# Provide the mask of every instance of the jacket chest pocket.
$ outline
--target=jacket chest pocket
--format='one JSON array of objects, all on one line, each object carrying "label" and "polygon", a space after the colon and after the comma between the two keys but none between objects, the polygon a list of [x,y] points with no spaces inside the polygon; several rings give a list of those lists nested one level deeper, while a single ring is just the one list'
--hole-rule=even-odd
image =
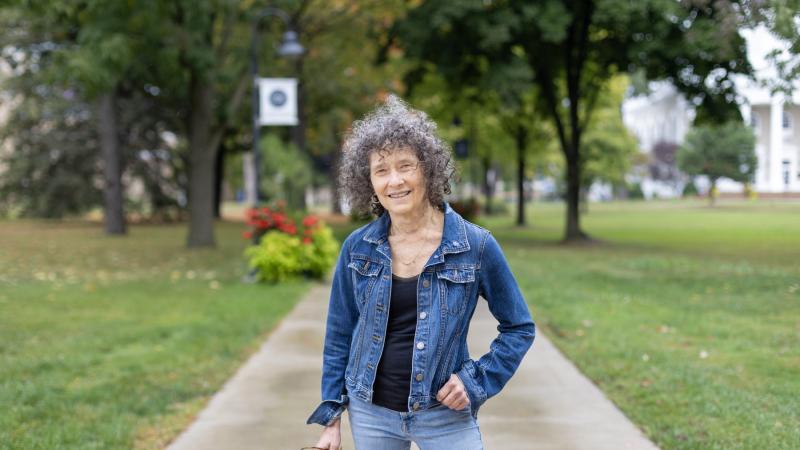
[{"label": "jacket chest pocket", "polygon": [[381,264],[366,260],[357,259],[350,262],[348,266],[351,270],[352,279],[354,288],[354,292],[359,308],[363,306],[373,293],[381,268]]},{"label": "jacket chest pocket", "polygon": [[475,279],[475,272],[474,268],[448,268],[436,272],[439,282],[442,299],[442,306],[446,309],[448,313],[454,316],[460,316],[469,302],[468,296],[472,289]]}]

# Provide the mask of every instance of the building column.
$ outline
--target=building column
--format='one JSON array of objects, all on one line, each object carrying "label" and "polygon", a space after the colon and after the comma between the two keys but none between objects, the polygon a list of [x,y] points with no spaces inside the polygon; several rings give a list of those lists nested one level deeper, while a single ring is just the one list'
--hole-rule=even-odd
[{"label": "building column", "polygon": [[770,187],[769,192],[784,192],[784,187],[782,166],[783,154],[783,130],[782,126],[783,120],[783,97],[779,94],[773,94],[771,98],[770,112],[769,147],[767,150],[769,169],[768,182]]}]

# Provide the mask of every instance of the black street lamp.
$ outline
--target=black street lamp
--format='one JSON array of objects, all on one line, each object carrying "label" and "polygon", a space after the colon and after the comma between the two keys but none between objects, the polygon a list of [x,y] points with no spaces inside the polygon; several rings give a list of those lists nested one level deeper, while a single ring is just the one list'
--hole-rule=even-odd
[{"label": "black street lamp", "polygon": [[291,20],[288,14],[278,8],[268,7],[261,10],[256,16],[253,23],[251,50],[251,73],[253,81],[252,109],[253,129],[253,145],[252,149],[253,155],[253,207],[257,207],[259,202],[259,191],[260,153],[258,148],[260,137],[260,126],[259,121],[260,111],[260,102],[258,84],[258,45],[259,25],[264,18],[270,16],[277,16],[283,21],[287,29],[283,35],[283,39],[277,50],[278,55],[289,58],[296,58],[302,55],[305,50],[298,40],[297,33],[292,29]]}]

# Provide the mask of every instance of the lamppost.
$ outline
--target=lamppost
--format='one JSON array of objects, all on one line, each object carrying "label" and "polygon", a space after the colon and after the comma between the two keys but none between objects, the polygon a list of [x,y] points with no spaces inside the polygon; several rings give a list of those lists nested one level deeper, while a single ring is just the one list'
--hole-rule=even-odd
[{"label": "lamppost", "polygon": [[258,148],[260,139],[260,125],[259,121],[260,111],[260,98],[258,84],[258,38],[260,21],[269,16],[277,16],[283,21],[287,29],[283,35],[283,39],[277,51],[280,56],[291,58],[296,58],[303,54],[305,50],[298,40],[297,33],[292,29],[289,15],[280,9],[272,7],[267,7],[258,12],[253,22],[251,49],[251,73],[253,81],[252,109],[253,129],[253,145],[252,149],[253,175],[253,182],[252,193],[253,207],[257,207],[259,202],[259,191],[260,153]]}]

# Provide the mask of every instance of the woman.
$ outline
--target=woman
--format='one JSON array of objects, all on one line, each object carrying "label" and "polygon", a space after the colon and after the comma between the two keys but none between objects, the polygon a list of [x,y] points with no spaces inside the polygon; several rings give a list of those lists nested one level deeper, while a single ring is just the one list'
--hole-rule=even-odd
[{"label": "woman", "polygon": [[[322,402],[307,421],[325,426],[316,448],[340,449],[340,416],[347,408],[356,450],[383,450],[408,449],[412,440],[423,450],[482,450],[476,412],[487,399],[499,392],[515,371],[534,339],[535,328],[527,307],[498,244],[488,231],[466,221],[445,202],[455,172],[448,147],[436,134],[436,126],[424,113],[411,109],[393,95],[385,104],[354,125],[345,142],[340,178],[343,193],[354,210],[369,210],[379,218],[352,233],[344,242],[335,271],[328,313],[322,373]],[[499,336],[491,343],[490,352],[475,361],[469,358],[466,342],[468,326],[479,296],[485,298],[499,323]]]}]

